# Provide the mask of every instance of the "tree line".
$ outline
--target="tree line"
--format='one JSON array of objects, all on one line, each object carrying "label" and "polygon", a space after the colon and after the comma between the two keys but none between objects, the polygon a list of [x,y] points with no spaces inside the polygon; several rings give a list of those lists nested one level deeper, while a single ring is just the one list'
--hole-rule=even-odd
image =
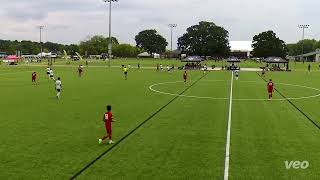
[{"label": "tree line", "polygon": [[[186,31],[178,40],[178,49],[183,53],[190,55],[208,56],[217,57],[226,57],[230,56],[229,33],[226,29],[211,22],[202,21],[197,24],[189,27]],[[113,54],[118,57],[136,57],[140,52],[156,53],[161,54],[167,52],[168,41],[154,29],[149,29],[140,32],[135,36],[136,46],[133,46],[129,44],[120,44],[118,40],[115,37],[111,37]],[[285,57],[288,55],[296,55],[301,54],[302,45],[302,41],[300,41],[296,44],[287,44],[282,40],[272,31],[265,31],[254,36],[252,40],[253,44],[253,51],[252,53],[254,57],[267,57],[272,56]],[[82,41],[78,44],[65,45],[57,43],[49,42],[43,43],[42,46],[45,52],[54,52],[63,54],[64,49],[69,54],[73,55],[77,52],[85,56],[94,55],[99,55],[107,52],[109,39],[101,35],[97,35]],[[16,51],[22,51],[23,54],[36,54],[40,52],[40,42],[24,41],[18,41],[0,40],[0,52],[5,52],[8,54],[15,54]],[[304,40],[305,53],[313,51],[318,48],[320,48],[320,42],[315,40]]]},{"label": "tree line", "polygon": [[[289,51],[289,55],[291,56],[295,56],[307,53],[314,52],[317,50],[315,49],[320,49],[320,41],[318,41],[314,39],[304,39],[306,40],[301,40],[298,42],[294,44],[288,44],[287,46]],[[302,49],[303,46],[303,51]]]},{"label": "tree line", "polygon": [[[27,41],[26,40],[20,41],[14,40],[16,41],[5,40],[1,40],[0,38],[0,52],[4,52],[8,54],[16,54],[17,51],[20,51],[24,54],[32,54],[32,55],[40,53],[41,46],[39,42]],[[79,46],[75,44],[65,45],[57,43],[49,42],[44,42],[46,43],[42,43],[43,52],[59,52],[62,54],[64,49],[65,50],[70,54],[73,52],[78,52],[79,50]]]}]

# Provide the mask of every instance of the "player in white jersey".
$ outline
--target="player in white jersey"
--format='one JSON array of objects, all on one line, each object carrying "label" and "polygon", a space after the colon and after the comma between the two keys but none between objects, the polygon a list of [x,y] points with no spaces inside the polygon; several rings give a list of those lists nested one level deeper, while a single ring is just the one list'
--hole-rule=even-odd
[{"label": "player in white jersey", "polygon": [[47,67],[46,69],[48,78],[50,79],[50,67]]},{"label": "player in white jersey", "polygon": [[60,77],[58,77],[57,81],[55,83],[55,88],[57,92],[57,95],[56,96],[58,100],[60,98],[60,94],[62,90],[62,83],[60,79]]},{"label": "player in white jersey", "polygon": [[55,80],[54,75],[54,73],[52,69],[50,69],[49,74],[50,74],[49,77],[50,79]]},{"label": "player in white jersey", "polygon": [[168,72],[170,73],[171,68],[170,68],[168,64],[167,67],[166,67]]},{"label": "player in white jersey", "polygon": [[234,71],[235,75],[235,79],[238,80],[239,78],[239,70],[236,70]]},{"label": "player in white jersey", "polygon": [[203,70],[205,70],[202,72],[206,73],[208,70],[208,68],[206,64],[205,63],[204,68]]}]

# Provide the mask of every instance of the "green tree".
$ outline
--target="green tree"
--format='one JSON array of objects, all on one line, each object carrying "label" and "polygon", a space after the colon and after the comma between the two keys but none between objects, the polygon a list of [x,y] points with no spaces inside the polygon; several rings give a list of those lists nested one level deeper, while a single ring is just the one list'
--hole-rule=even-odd
[{"label": "green tree", "polygon": [[43,44],[43,48],[48,49],[49,52],[57,52],[62,53],[65,48],[65,45],[60,44],[51,42],[47,42]]},{"label": "green tree", "polygon": [[254,36],[253,39],[253,56],[258,57],[264,57],[264,58],[272,56],[280,57],[285,58],[288,52],[287,46],[283,40],[279,39],[273,31],[266,31]]},{"label": "green tree", "polygon": [[[80,51],[76,51],[79,52],[82,54],[95,55],[99,55],[103,53],[107,53],[109,41],[109,39],[104,37],[104,36],[97,35],[85,41],[80,42],[79,49],[80,47]],[[112,37],[112,41],[113,45],[114,46],[118,45],[118,41],[116,38]]]},{"label": "green tree", "polygon": [[161,53],[165,52],[166,48],[166,47],[168,44],[168,43],[165,38],[158,34],[156,30],[146,30],[142,31],[135,37],[136,45],[138,48],[146,50],[149,53]]},{"label": "green tree", "polygon": [[295,44],[289,44],[287,45],[289,53],[289,55],[293,56],[300,55],[302,52],[302,44],[303,46],[303,53],[306,53],[313,52],[318,48],[320,48],[320,41],[317,41],[313,39],[305,39],[303,42],[302,40]]},{"label": "green tree", "polygon": [[141,50],[140,49],[129,44],[122,44],[114,46],[113,53],[115,56],[120,57],[136,57],[140,52],[141,54]]},{"label": "green tree", "polygon": [[178,48],[184,52],[190,55],[211,56],[222,56],[220,57],[228,56],[230,52],[229,42],[228,39],[229,35],[228,31],[221,27],[216,25],[212,22],[207,22],[203,21],[196,25],[192,26],[188,28],[186,33],[178,39]]},{"label": "green tree", "polygon": [[72,55],[76,55],[76,52],[79,52],[80,48],[79,46],[75,44],[70,44],[72,45],[67,45],[66,44],[65,49],[67,53],[67,54]]}]

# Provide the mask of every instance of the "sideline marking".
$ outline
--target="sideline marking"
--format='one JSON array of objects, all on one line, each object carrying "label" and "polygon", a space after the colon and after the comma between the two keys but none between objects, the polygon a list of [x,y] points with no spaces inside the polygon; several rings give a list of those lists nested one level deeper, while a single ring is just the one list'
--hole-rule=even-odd
[{"label": "sideline marking", "polygon": [[[92,161],[86,165],[78,172],[71,177],[70,180],[72,180],[76,178],[86,170],[89,168],[96,162],[118,145],[128,137],[136,131],[146,123],[159,113],[173,102],[178,98],[181,96],[176,96],[166,104],[163,106],[158,110],[141,123],[135,128],[126,135],[123,137],[112,146],[102,153],[96,158]],[[203,74],[199,79],[195,81],[189,86],[180,93],[181,94],[185,93],[188,90],[192,87],[203,78],[208,74]]]},{"label": "sideline marking", "polygon": [[[181,94],[182,95],[177,94],[159,91],[153,88],[155,87],[155,86],[167,84],[181,83],[184,81],[175,81],[173,82],[166,82],[154,84],[150,86],[149,87],[150,90],[157,93],[162,94],[174,96],[177,96],[189,98],[203,99],[220,100],[228,100],[229,98],[210,97],[194,96],[189,95],[185,95]],[[273,101],[286,101],[287,99],[292,100],[297,100],[306,99],[315,98],[320,96],[320,89],[315,88],[306,86],[292,84],[282,83],[276,83],[279,84],[289,86],[298,87],[302,88],[311,89],[319,92],[319,94],[313,95],[312,96],[300,97],[285,98],[279,99],[273,99]],[[233,101],[268,101],[268,99],[252,99],[244,98],[238,99],[234,98]],[[215,82],[227,82],[229,81],[221,80],[204,80],[202,81]],[[252,81],[239,81],[241,84],[241,82],[246,83],[260,83],[262,82]]]},{"label": "sideline marking", "polygon": [[229,106],[228,122],[227,135],[226,146],[225,163],[224,176],[224,180],[228,180],[229,174],[229,166],[230,152],[230,148],[231,130],[231,123],[232,111],[232,107],[233,89],[233,70],[232,73],[230,89]]}]

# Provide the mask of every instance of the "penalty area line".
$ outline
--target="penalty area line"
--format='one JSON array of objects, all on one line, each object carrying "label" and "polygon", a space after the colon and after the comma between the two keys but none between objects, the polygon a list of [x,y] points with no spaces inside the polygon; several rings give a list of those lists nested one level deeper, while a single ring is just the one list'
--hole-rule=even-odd
[{"label": "penalty area line", "polygon": [[100,159],[103,157],[113,149],[119,145],[119,144],[145,124],[154,117],[178,98],[192,87],[198,82],[206,76],[207,74],[203,75],[199,78],[199,79],[195,81],[189,86],[167,103],[141,123],[134,129],[131,131],[126,135],[119,140],[112,146],[102,153],[92,161],[86,165],[79,171],[70,178],[70,180],[72,180],[76,178],[89,168]]}]

